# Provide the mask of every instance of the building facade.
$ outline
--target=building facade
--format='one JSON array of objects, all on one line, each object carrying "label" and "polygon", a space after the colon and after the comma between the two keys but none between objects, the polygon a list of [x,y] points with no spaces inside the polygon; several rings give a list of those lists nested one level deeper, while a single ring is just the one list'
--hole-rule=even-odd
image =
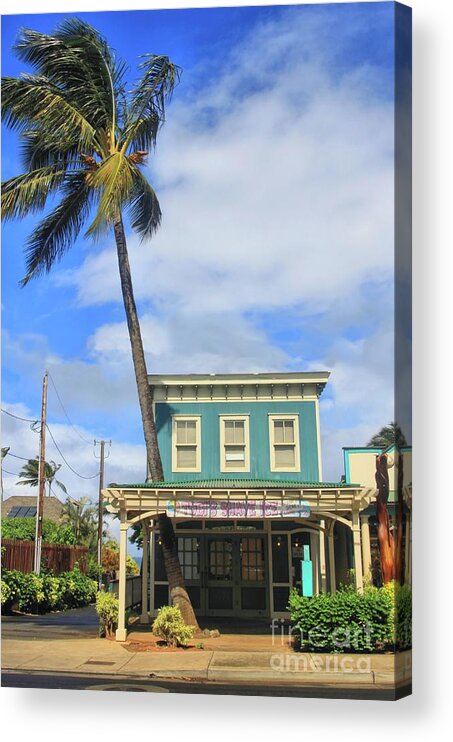
[{"label": "building facade", "polygon": [[364,564],[369,563],[369,538],[362,543],[363,527],[359,516],[376,496],[374,486],[351,482],[323,483],[319,406],[319,399],[329,378],[328,372],[306,373],[219,375],[150,376],[159,445],[166,481],[109,486],[104,492],[111,511],[121,514],[120,553],[120,619],[117,638],[122,641],[127,633],[122,618],[126,604],[125,563],[128,527],[141,522],[145,532],[142,578],[142,611],[144,620],[170,601],[158,531],[157,515],[163,511],[173,519],[184,579],[196,613],[201,617],[260,619],[286,616],[289,593],[292,587],[307,595],[336,590],[337,584],[354,579],[358,590],[363,588]]}]

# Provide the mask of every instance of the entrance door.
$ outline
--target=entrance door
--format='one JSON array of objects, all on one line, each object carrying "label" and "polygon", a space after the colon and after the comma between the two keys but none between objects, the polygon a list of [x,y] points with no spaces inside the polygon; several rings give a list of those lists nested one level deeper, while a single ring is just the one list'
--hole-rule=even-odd
[{"label": "entrance door", "polygon": [[234,614],[235,607],[234,594],[234,575],[235,571],[234,546],[235,542],[232,536],[207,536],[206,541],[206,567],[204,577],[205,609],[206,615],[221,616],[230,616]]},{"label": "entrance door", "polygon": [[241,616],[253,616],[268,615],[268,597],[266,555],[266,539],[264,535],[251,535],[238,537],[239,565],[239,577],[237,584],[236,597]]},{"label": "entrance door", "polygon": [[205,615],[248,617],[267,615],[268,611],[267,571],[266,558],[266,539],[264,535],[233,536],[229,535],[221,536],[217,535],[206,537],[206,566],[203,583],[205,598]]}]

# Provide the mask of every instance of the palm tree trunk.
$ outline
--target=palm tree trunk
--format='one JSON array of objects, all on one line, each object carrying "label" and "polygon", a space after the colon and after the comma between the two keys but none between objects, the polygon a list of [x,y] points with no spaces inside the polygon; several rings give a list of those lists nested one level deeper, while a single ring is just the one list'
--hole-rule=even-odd
[{"label": "palm tree trunk", "polygon": [[[157,482],[165,480],[158,446],[151,391],[149,385],[141,333],[133,290],[130,266],[122,218],[118,217],[114,222],[114,228],[122,293],[128,328],[144,433],[149,473],[153,481]],[[186,590],[178,554],[177,543],[172,523],[166,514],[160,514],[159,518],[164,560],[172,603],[179,605],[183,617],[186,624],[198,626],[190,599]]]},{"label": "palm tree trunk", "polygon": [[122,293],[129,335],[143,426],[149,472],[153,481],[163,481],[164,477],[162,464],[157,441],[153,410],[153,401],[149,385],[141,333],[133,290],[130,266],[123,223],[121,217],[114,221],[114,228]]}]

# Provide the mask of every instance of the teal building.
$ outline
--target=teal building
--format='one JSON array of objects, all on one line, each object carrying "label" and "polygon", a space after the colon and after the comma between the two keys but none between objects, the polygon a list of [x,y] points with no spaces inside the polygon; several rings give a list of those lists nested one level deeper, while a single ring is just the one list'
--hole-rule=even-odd
[{"label": "teal building", "polygon": [[[363,588],[362,532],[360,514],[371,502],[375,489],[352,482],[327,482],[323,481],[319,400],[329,379],[329,372],[308,372],[212,375],[149,375],[165,481],[111,486],[104,491],[111,511],[119,513],[121,520],[120,567],[127,547],[127,528],[142,521],[145,533],[142,584],[142,606],[143,620],[171,601],[161,546],[157,515],[163,511],[172,518],[178,545],[179,558],[187,591],[199,617],[264,620],[286,618],[290,590],[294,588],[306,596],[334,590],[354,572],[357,590]],[[120,603],[128,604],[124,566],[123,585],[120,571]],[[117,639],[123,640],[126,634],[125,626],[118,625]]]}]

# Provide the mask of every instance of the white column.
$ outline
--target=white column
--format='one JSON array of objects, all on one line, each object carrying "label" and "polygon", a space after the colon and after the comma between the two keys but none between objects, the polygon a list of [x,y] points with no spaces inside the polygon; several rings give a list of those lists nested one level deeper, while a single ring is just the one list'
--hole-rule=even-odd
[{"label": "white column", "polygon": [[318,595],[320,591],[319,559],[318,552],[319,540],[317,537],[316,533],[310,532],[310,549],[312,562],[312,566],[314,578],[313,583],[313,589],[314,595]]},{"label": "white column", "polygon": [[328,539],[329,568],[330,582],[330,589],[331,593],[336,593],[336,579],[335,562],[334,539],[334,526],[335,524],[333,520],[329,525],[327,540]]},{"label": "white column", "polygon": [[370,534],[369,523],[369,518],[365,515],[360,515],[361,527],[362,549],[363,571],[364,578],[371,579],[371,565],[372,567],[371,550]]},{"label": "white column", "polygon": [[127,631],[125,620],[126,606],[126,568],[127,546],[127,538],[128,524],[126,518],[126,510],[121,510],[120,515],[121,519],[120,530],[120,543],[119,566],[119,591],[118,598],[119,602],[118,625],[116,632],[116,641],[126,641]]},{"label": "white column", "polygon": [[320,574],[321,581],[320,584],[321,593],[327,593],[327,582],[326,561],[325,538],[325,520],[320,520],[319,541],[319,552]]},{"label": "white column", "polygon": [[148,579],[149,551],[148,545],[149,541],[149,530],[147,522],[143,522],[143,544],[142,567],[142,608],[141,612],[140,623],[145,624],[149,623],[148,608]]},{"label": "white column", "polygon": [[358,593],[363,593],[363,575],[362,556],[361,541],[360,518],[358,509],[354,508],[352,512],[352,526],[353,548],[354,561],[355,579],[356,589]]},{"label": "white column", "polygon": [[[154,569],[155,547],[155,538],[154,527],[151,528],[149,535],[149,607],[150,615],[153,616],[155,615],[154,601]],[[151,521],[152,526],[154,521]]]}]

